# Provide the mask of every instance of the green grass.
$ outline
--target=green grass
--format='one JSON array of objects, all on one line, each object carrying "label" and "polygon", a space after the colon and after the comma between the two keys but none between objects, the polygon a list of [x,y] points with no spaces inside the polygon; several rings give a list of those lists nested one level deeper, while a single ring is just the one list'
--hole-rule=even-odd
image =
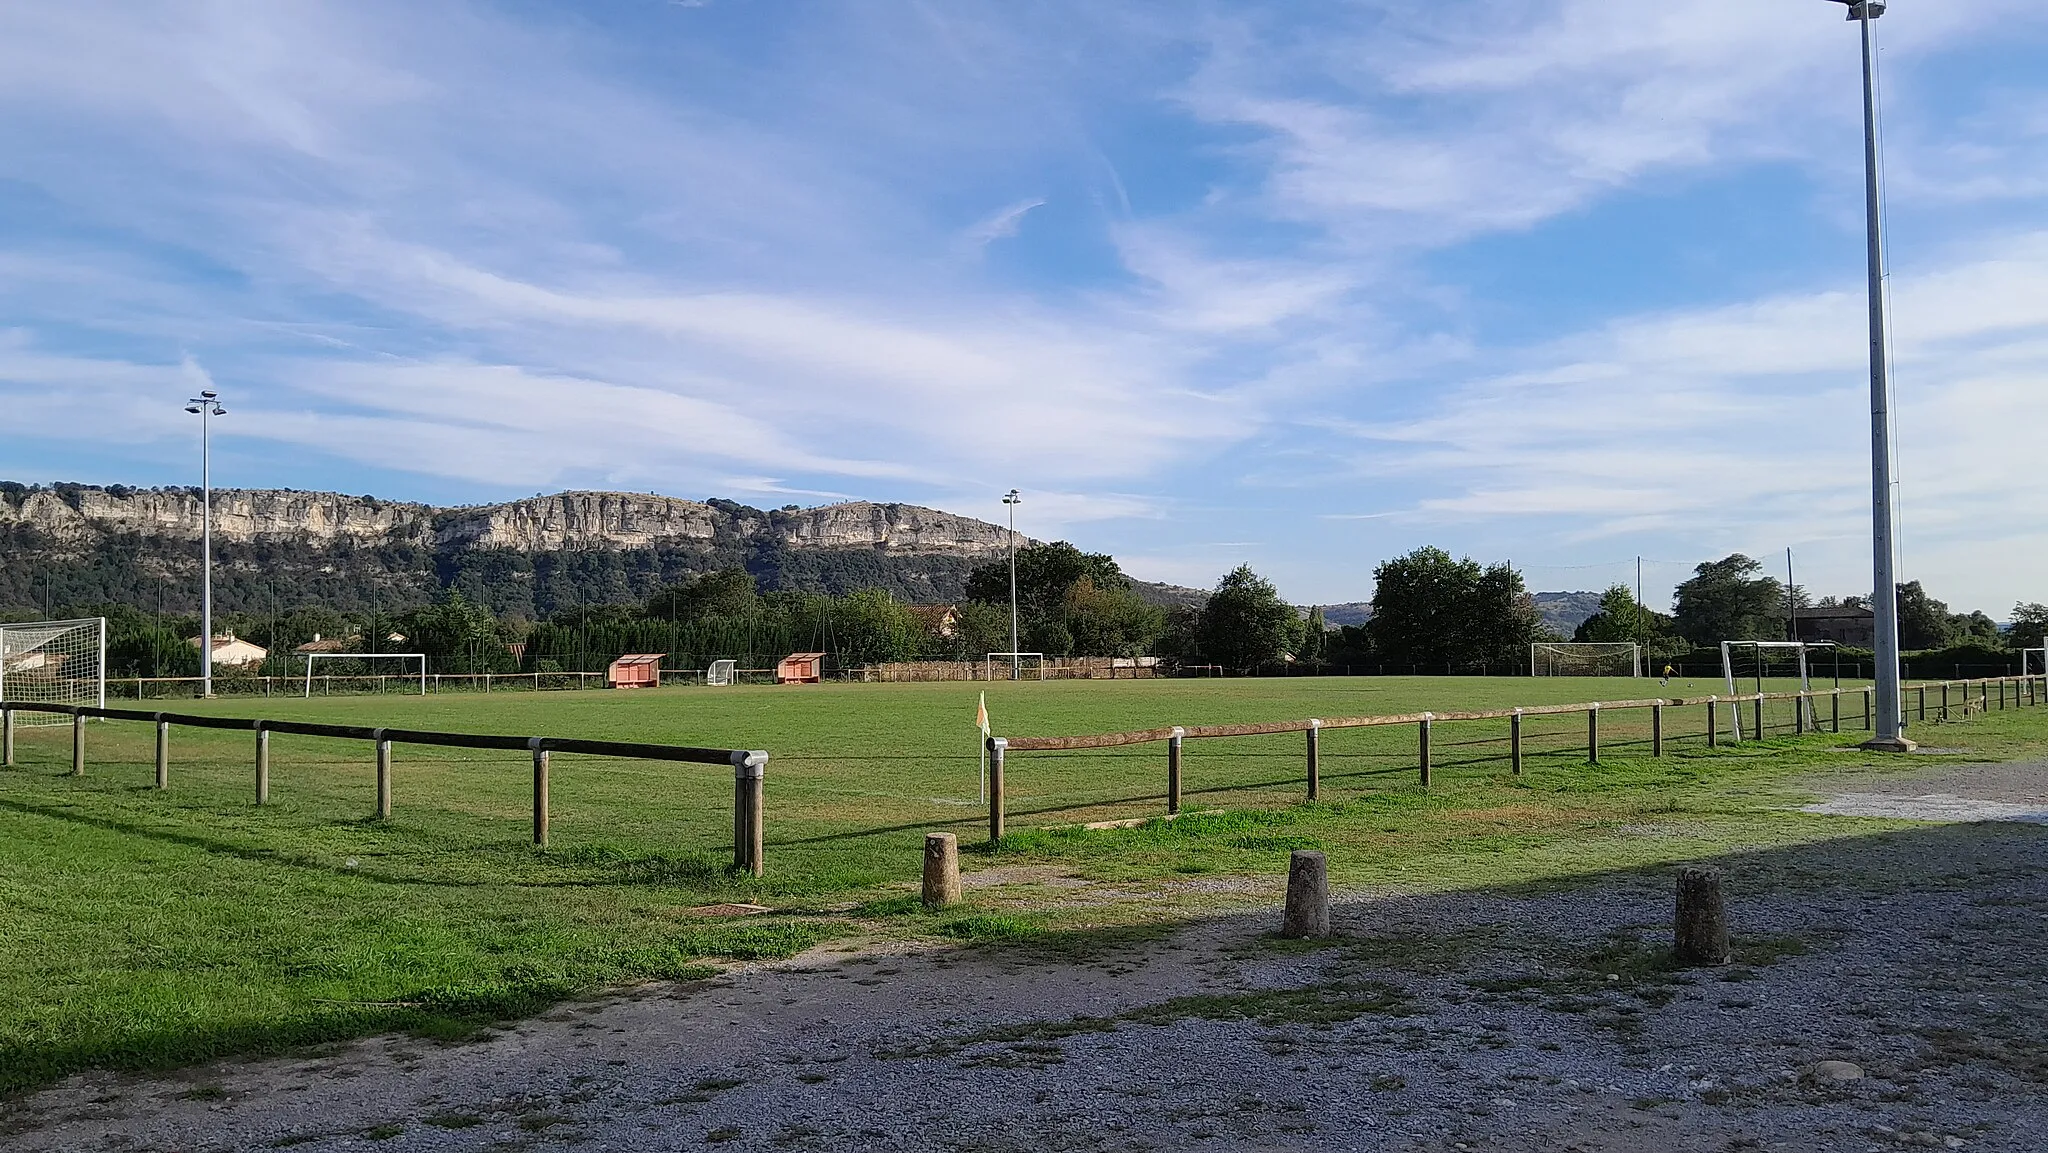
[{"label": "green grass", "polygon": [[[1527,775],[1506,775],[1504,722],[1438,725],[1435,788],[1415,787],[1413,728],[1325,732],[1322,802],[1303,805],[1301,735],[1189,742],[1185,816],[1128,829],[1082,832],[1080,822],[1160,815],[1164,748],[1014,755],[1009,767],[1011,838],[991,852],[976,797],[975,699],[985,686],[998,733],[1017,736],[1643,697],[1645,681],[1390,678],[867,686],[228,701],[178,706],[233,715],[769,749],[767,878],[730,874],[731,774],[723,768],[556,756],[551,849],[528,844],[529,766],[520,755],[398,747],[393,819],[373,820],[370,751],[360,743],[273,736],[271,804],[254,807],[251,735],[174,729],[170,791],[153,790],[148,725],[90,725],[88,776],[69,778],[68,730],[25,730],[17,769],[0,772],[0,1085],[19,1089],[88,1065],[146,1069],[403,1028],[446,1039],[623,981],[702,977],[708,960],[785,957],[836,935],[877,933],[1033,944],[1075,957],[1077,927],[1176,917],[1247,896],[1158,898],[1074,912],[1027,882],[982,892],[981,907],[926,914],[910,898],[926,830],[959,832],[969,869],[1040,867],[1107,884],[1179,882],[1211,875],[1278,878],[1292,848],[1324,848],[1337,884],[1445,887],[1549,881],[1875,827],[1782,811],[1803,770],[1864,764],[1829,737],[1781,738],[1706,755],[1697,708],[1670,713],[1671,757],[1647,757],[1647,712],[1605,716],[1603,765],[1585,765],[1583,716],[1529,718]],[[2012,756],[2048,744],[2048,708],[1917,732],[1922,739]],[[734,920],[694,916],[691,906],[741,899],[796,911]],[[1669,693],[1710,693],[1706,680]]]}]

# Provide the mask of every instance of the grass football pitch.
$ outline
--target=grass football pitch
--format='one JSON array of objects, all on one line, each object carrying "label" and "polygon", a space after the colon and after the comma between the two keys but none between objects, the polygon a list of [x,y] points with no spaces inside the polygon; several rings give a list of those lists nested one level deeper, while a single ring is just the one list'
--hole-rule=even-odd
[{"label": "grass football pitch", "polygon": [[[997,735],[1044,736],[1187,725],[1483,709],[1716,692],[1718,682],[1560,679],[1303,678],[1260,680],[868,685],[232,700],[175,705],[179,711],[413,728],[768,749],[766,878],[730,875],[732,776],[725,768],[557,755],[553,768],[553,837],[545,853],[530,846],[528,761],[518,754],[397,746],[392,819],[373,820],[373,763],[366,743],[273,735],[271,803],[254,807],[251,734],[173,729],[169,791],[153,789],[151,726],[116,722],[88,725],[88,775],[70,778],[69,728],[24,730],[0,791],[0,1088],[32,1084],[83,1066],[150,1067],[398,1028],[457,1032],[607,984],[699,974],[704,958],[780,956],[837,935],[1007,932],[1132,918],[1129,904],[1068,908],[1020,883],[977,889],[980,908],[930,918],[911,908],[923,832],[959,832],[969,872],[1026,865],[1117,888],[1209,874],[1277,878],[1290,848],[1325,848],[1338,886],[1492,884],[1656,863],[1839,833],[1779,802],[1789,779],[1818,760],[1841,764],[1840,737],[1792,737],[1790,705],[1772,716],[1773,739],[1707,751],[1703,707],[1668,711],[1669,757],[1648,757],[1648,711],[1603,716],[1603,763],[1586,765],[1584,714],[1528,719],[1526,776],[1507,775],[1505,721],[1438,725],[1433,789],[1417,788],[1414,727],[1325,732],[1322,802],[1304,805],[1301,734],[1188,742],[1182,820],[1089,833],[1074,825],[1163,813],[1164,746],[1014,755],[1008,770],[1012,839],[987,851],[973,716],[983,690]],[[1992,754],[2025,750],[2048,737],[2048,708],[1997,713],[1956,728]],[[1616,832],[1649,811],[1688,813],[1674,836],[1648,839]],[[778,914],[734,920],[692,915],[693,906],[737,899],[775,905]],[[1192,887],[1185,898],[1147,899],[1145,916],[1189,915],[1214,902]],[[1844,734],[1861,728],[1860,695],[1844,698]]]}]

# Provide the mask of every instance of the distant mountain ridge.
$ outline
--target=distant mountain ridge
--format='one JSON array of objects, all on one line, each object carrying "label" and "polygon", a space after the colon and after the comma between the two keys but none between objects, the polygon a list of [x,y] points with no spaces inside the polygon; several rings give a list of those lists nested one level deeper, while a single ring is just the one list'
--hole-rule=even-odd
[{"label": "distant mountain ridge", "polygon": [[[227,611],[317,600],[342,608],[404,607],[423,602],[442,588],[456,588],[502,612],[536,616],[564,607],[639,599],[664,584],[712,568],[745,567],[766,587],[837,593],[879,586],[909,601],[956,600],[971,569],[1007,550],[1008,532],[999,525],[916,505],[857,501],[812,508],[758,509],[725,500],[696,501],[649,494],[575,491],[494,504],[448,508],[334,493],[221,488],[213,493],[216,604]],[[184,612],[196,607],[201,494],[193,488],[0,484],[0,606],[118,602]]]}]

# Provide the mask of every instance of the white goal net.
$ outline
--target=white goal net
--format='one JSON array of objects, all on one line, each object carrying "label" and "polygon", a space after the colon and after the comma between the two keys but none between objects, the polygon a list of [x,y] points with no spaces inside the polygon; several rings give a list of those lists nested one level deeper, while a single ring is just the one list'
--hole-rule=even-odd
[{"label": "white goal net", "polygon": [[[316,663],[328,661],[324,684],[331,688],[336,679],[361,687],[372,681],[377,691],[383,691],[390,673],[375,674],[359,671],[369,668],[371,662],[398,662],[397,674],[405,676],[407,685],[412,683],[412,672],[407,663],[417,664],[417,691],[424,697],[427,692],[426,658],[424,654],[373,654],[318,653],[306,655],[305,696],[309,698],[313,695]],[[340,673],[335,672],[335,662],[343,662]]]},{"label": "white goal net", "polygon": [[[105,707],[105,618],[91,618],[65,621],[0,624],[0,700]],[[20,712],[15,723],[25,726],[69,724],[68,718],[59,714]]]},{"label": "white goal net", "polygon": [[1640,677],[1642,673],[1641,644],[1632,642],[1539,642],[1531,645],[1531,676],[1575,676]]},{"label": "white goal net", "polygon": [[2048,675],[2048,638],[2044,638],[2044,646],[2033,648],[2022,648],[2021,653],[2021,670],[2022,676]]},{"label": "white goal net", "polygon": [[705,674],[705,684],[711,686],[732,686],[735,682],[737,664],[735,660],[726,659],[712,661]]}]

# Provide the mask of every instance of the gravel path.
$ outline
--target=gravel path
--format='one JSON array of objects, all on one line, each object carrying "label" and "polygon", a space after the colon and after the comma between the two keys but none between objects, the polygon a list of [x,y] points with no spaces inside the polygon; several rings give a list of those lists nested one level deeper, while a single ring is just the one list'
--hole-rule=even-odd
[{"label": "gravel path", "polygon": [[[1306,949],[1266,937],[1274,912],[1188,924],[1166,938],[1077,956],[1019,948],[933,949],[882,955],[823,954],[564,1008],[475,1043],[447,1046],[391,1037],[284,1060],[219,1065],[161,1079],[89,1074],[3,1108],[0,1150],[552,1150],[737,1149],[1018,1150],[1876,1150],[1914,1147],[2048,1150],[2048,829],[2022,824],[1927,824],[1897,831],[1869,825],[1829,845],[1727,858],[1738,963],[1715,971],[1665,968],[1671,882],[1666,872],[1599,875],[1567,888],[1432,896],[1380,894],[1340,904],[1337,942]],[[1893,795],[1970,794],[1968,786],[1938,773]],[[1867,1075],[1845,1082],[1814,1076],[1825,1060],[1853,1061]]]}]

